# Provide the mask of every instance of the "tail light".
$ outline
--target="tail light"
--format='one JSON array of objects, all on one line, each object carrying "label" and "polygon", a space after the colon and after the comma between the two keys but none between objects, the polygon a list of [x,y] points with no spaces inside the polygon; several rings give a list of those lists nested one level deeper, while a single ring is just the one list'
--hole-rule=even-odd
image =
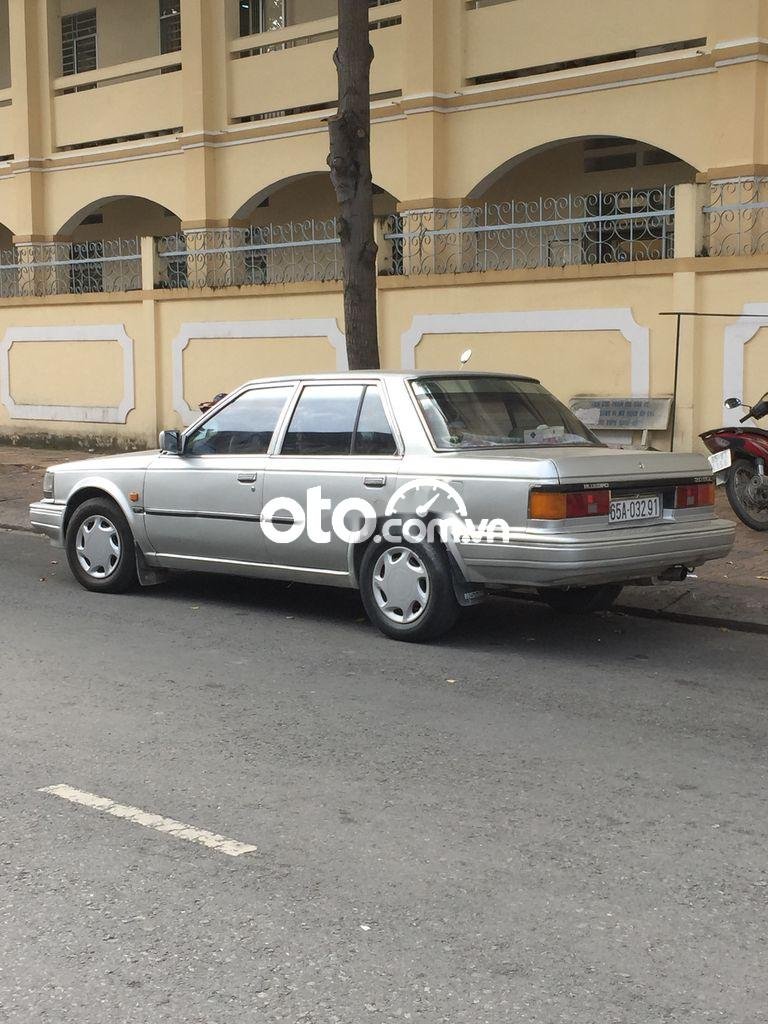
[{"label": "tail light", "polygon": [[532,491],[529,500],[529,518],[540,520],[559,520],[608,515],[610,503],[610,490],[604,490],[565,492]]},{"label": "tail light", "polygon": [[713,482],[678,486],[675,491],[675,509],[682,509],[695,508],[715,505],[715,486]]}]

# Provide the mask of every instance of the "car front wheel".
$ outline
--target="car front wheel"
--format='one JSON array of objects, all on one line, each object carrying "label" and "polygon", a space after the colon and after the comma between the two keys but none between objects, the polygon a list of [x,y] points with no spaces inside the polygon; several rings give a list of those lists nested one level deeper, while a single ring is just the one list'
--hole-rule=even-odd
[{"label": "car front wheel", "polygon": [[109,499],[96,498],[87,501],[74,511],[66,532],[66,554],[71,571],[78,582],[87,590],[105,593],[121,593],[136,584],[137,577],[135,545],[130,528],[122,512],[116,504]]},{"label": "car front wheel", "polygon": [[455,623],[459,613],[447,557],[441,549],[431,545],[406,542],[386,543],[371,542],[363,557],[360,573],[360,588],[362,601],[369,619],[386,635],[399,640],[417,642],[434,639],[446,633]]}]

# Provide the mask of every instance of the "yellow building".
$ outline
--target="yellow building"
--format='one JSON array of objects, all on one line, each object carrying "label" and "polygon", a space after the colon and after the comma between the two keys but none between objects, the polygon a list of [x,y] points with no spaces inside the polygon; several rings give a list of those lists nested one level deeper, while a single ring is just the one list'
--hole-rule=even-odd
[{"label": "yellow building", "polygon": [[[754,398],[768,386],[768,321],[768,0],[372,0],[372,138],[379,254],[379,317],[383,366],[454,367],[460,350],[472,345],[474,367],[534,373],[566,401],[575,395],[660,396],[673,392],[675,322],[658,314],[672,309],[734,315],[685,321],[681,337],[676,446],[692,447],[699,431],[722,422],[722,400],[729,392]],[[345,366],[340,269],[325,120],[335,107],[335,0],[0,0],[0,437],[129,445],[151,443],[158,428],[191,422],[198,402],[251,376]]]}]

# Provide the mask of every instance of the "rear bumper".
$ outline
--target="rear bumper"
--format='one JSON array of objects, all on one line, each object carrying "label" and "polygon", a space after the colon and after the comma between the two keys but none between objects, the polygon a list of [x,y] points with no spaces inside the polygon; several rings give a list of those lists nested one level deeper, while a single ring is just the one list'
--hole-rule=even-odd
[{"label": "rear bumper", "polygon": [[728,554],[734,542],[735,525],[727,520],[711,519],[641,528],[565,534],[519,534],[507,543],[473,543],[457,545],[456,551],[468,580],[480,583],[533,587],[575,586],[653,578],[676,564],[693,567]]},{"label": "rear bumper", "polygon": [[62,547],[64,542],[63,531],[65,508],[64,504],[58,504],[51,500],[43,500],[30,505],[30,524],[35,530],[48,536],[52,543],[57,546]]}]

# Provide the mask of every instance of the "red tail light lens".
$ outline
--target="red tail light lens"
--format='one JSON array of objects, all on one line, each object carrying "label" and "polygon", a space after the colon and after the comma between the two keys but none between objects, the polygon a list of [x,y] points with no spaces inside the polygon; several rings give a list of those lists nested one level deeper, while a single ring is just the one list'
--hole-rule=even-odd
[{"label": "red tail light lens", "polygon": [[715,487],[714,483],[677,486],[675,493],[675,509],[682,509],[695,508],[715,505]]},{"label": "red tail light lens", "polygon": [[610,491],[606,489],[593,491],[561,492],[532,491],[529,500],[529,515],[530,519],[557,520],[609,515]]},{"label": "red tail light lens", "polygon": [[610,490],[599,490],[570,493],[566,495],[566,518],[580,518],[594,516],[605,516],[609,515],[610,495]]}]

